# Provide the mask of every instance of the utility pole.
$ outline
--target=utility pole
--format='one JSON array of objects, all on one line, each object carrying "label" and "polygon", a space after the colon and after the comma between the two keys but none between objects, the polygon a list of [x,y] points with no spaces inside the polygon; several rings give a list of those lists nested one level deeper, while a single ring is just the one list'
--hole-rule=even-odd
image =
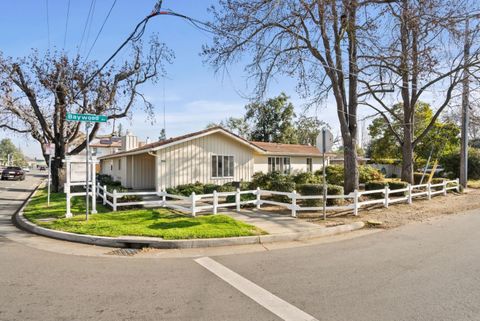
[{"label": "utility pole", "polygon": [[469,18],[468,15],[465,21],[464,46],[464,67],[462,84],[463,88],[462,93],[462,113],[461,140],[460,163],[460,179],[459,177],[460,184],[464,189],[467,185],[468,177],[468,138],[469,116],[469,97],[470,93],[469,82],[470,82],[469,75],[469,71],[467,65],[469,59],[470,53],[470,45],[471,47],[469,24]]}]

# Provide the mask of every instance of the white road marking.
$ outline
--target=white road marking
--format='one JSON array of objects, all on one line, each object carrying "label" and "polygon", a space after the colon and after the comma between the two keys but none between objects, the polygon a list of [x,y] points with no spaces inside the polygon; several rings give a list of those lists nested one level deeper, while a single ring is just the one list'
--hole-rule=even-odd
[{"label": "white road marking", "polygon": [[199,264],[241,292],[256,302],[282,319],[288,321],[318,321],[317,319],[278,297],[245,278],[240,275],[208,257],[204,257],[194,260]]}]

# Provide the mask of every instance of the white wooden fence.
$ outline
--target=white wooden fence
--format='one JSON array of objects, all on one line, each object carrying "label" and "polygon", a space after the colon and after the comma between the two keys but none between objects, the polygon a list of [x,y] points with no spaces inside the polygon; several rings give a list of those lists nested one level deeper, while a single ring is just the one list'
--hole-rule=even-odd
[{"label": "white wooden fence", "polygon": [[[106,186],[97,185],[96,191],[97,195],[104,205],[108,205],[115,211],[124,206],[148,205],[171,208],[189,213],[194,216],[199,212],[209,211],[216,215],[219,208],[234,207],[238,212],[242,205],[253,204],[259,209],[263,204],[279,206],[291,210],[291,216],[296,217],[298,211],[323,211],[323,206],[301,206],[297,201],[306,200],[323,200],[323,195],[302,195],[295,192],[285,192],[271,191],[258,189],[241,191],[238,189],[234,192],[214,192],[210,194],[197,195],[193,193],[189,196],[170,194],[165,191],[157,192],[126,192],[108,191]],[[363,191],[356,190],[348,195],[327,195],[326,200],[338,199],[349,200],[346,205],[339,205],[327,206],[325,210],[352,210],[354,215],[358,215],[358,211],[367,205],[380,204],[387,208],[392,203],[404,202],[411,204],[414,198],[425,197],[429,200],[436,195],[446,195],[448,190],[454,190],[459,191],[459,180],[457,179],[435,184],[429,184],[409,185],[405,188],[392,190],[387,187],[382,189]],[[121,202],[121,198],[125,196],[156,196],[161,199],[139,201]],[[276,195],[285,196],[291,200],[287,203],[268,199],[262,199],[262,196],[273,196]],[[241,195],[246,194],[256,195],[254,200],[241,201]],[[382,195],[381,198],[363,200],[362,196],[368,196],[373,194]],[[229,196],[234,196],[235,202],[219,202]]]}]

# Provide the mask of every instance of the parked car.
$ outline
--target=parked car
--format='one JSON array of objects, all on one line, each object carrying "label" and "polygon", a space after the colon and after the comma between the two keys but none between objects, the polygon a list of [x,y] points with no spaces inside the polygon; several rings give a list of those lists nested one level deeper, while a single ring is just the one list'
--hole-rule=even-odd
[{"label": "parked car", "polygon": [[46,167],[44,166],[40,166],[39,169],[41,171],[45,171],[46,169]]},{"label": "parked car", "polygon": [[30,172],[30,168],[29,167],[25,167],[24,166],[23,171],[27,173]]},{"label": "parked car", "polygon": [[2,171],[1,180],[6,180],[10,179],[19,180],[24,180],[25,178],[25,172],[19,167],[7,167]]}]

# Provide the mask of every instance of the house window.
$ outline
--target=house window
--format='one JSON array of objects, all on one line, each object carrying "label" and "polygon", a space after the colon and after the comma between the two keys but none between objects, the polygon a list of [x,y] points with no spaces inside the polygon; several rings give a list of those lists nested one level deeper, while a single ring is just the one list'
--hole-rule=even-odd
[{"label": "house window", "polygon": [[312,158],[306,158],[307,172],[311,172],[313,171]]},{"label": "house window", "polygon": [[118,170],[121,170],[121,159],[118,159]]},{"label": "house window", "polygon": [[110,171],[113,171],[113,161],[114,160],[110,161]]},{"label": "house window", "polygon": [[284,174],[289,174],[291,169],[290,161],[290,157],[268,157],[268,171],[271,172],[277,171]]},{"label": "house window", "polygon": [[230,177],[234,177],[234,156],[220,155],[212,155],[212,177],[215,178]]}]

